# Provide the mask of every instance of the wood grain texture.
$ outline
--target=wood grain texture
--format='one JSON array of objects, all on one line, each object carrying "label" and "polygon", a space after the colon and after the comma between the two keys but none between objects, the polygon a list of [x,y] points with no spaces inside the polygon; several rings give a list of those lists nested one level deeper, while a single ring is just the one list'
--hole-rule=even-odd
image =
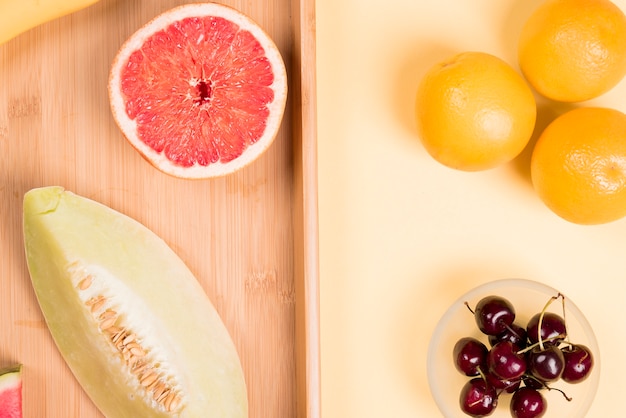
[{"label": "wood grain texture", "polygon": [[24,417],[101,417],[73,377],[53,343],[32,290],[24,256],[21,224],[23,194],[33,187],[57,185],[103,203],[142,222],[162,238],[178,253],[198,278],[221,315],[239,350],[248,386],[251,418],[316,418],[320,417],[319,392],[320,377],[319,346],[315,93],[315,7],[313,1],[268,0],[262,3],[243,0],[224,1],[255,19],[275,41],[286,61],[290,86],[288,104],[280,134],[270,149],[253,164],[227,177],[210,180],[192,181],[173,178],[154,169],[125,141],[111,116],[107,92],[109,65],[123,41],[154,16],[186,1],[166,0],[103,0],[87,9],[38,27],[0,46],[0,261],[0,367],[18,362],[24,364]]}]

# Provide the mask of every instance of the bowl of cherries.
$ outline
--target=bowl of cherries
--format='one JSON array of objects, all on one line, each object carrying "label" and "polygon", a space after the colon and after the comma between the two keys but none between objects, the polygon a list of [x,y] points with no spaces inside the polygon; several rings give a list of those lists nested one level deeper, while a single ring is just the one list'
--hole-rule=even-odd
[{"label": "bowl of cherries", "polygon": [[559,291],[538,282],[522,279],[504,279],[490,282],[477,287],[458,298],[448,309],[438,323],[429,345],[427,371],[431,394],[445,418],[484,417],[502,417],[525,418],[553,417],[584,418],[591,406],[599,383],[600,361],[598,344],[590,324],[575,304]]}]

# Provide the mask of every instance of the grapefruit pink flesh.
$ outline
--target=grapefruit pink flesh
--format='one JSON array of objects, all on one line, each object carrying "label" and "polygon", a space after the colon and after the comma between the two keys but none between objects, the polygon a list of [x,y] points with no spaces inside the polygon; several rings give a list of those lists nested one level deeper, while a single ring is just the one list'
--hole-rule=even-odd
[{"label": "grapefruit pink flesh", "polygon": [[[169,159],[183,166],[205,165],[219,161],[228,162],[239,156],[247,146],[257,141],[263,133],[268,113],[267,105],[274,97],[271,87],[273,80],[272,68],[259,43],[248,31],[241,31],[234,23],[222,18],[209,16],[202,18],[188,18],[170,25],[166,30],[156,33],[137,51],[132,54],[122,74],[122,92],[130,98],[125,109],[130,117],[138,121],[138,136],[156,151],[165,153]],[[171,67],[171,72],[164,77],[162,71],[163,66],[176,62],[180,64]],[[194,38],[198,42],[188,42]]]},{"label": "grapefruit pink flesh", "polygon": [[[274,44],[256,24],[228,7],[210,3],[183,6],[161,16],[138,31],[121,49],[113,68],[110,86],[112,97],[119,94],[122,104],[111,98],[114,114],[127,139],[151,162],[167,172],[184,177],[210,177],[202,167],[217,166],[212,169],[217,175],[233,171],[254,159],[273,141],[281,121],[286,99],[286,80],[284,64]],[[184,169],[196,166],[197,176]],[[116,114],[116,107],[123,107],[124,115]],[[257,142],[259,150],[249,150]],[[242,154],[254,154],[242,159]]]},{"label": "grapefruit pink flesh", "polygon": [[21,365],[10,367],[11,368],[0,369],[0,418],[22,418],[22,388]]}]

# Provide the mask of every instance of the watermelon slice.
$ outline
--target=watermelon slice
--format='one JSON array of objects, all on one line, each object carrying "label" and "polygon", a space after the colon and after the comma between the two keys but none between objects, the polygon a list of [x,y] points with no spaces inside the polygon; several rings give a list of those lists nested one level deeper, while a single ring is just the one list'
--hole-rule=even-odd
[{"label": "watermelon slice", "polygon": [[0,369],[0,418],[22,418],[22,388],[21,365],[17,365],[8,368]]}]

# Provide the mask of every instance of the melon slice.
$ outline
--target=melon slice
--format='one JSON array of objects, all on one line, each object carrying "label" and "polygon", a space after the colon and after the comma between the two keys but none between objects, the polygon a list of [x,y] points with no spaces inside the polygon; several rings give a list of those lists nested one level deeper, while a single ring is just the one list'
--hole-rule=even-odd
[{"label": "melon slice", "polygon": [[156,235],[138,222],[101,204],[56,187],[32,189],[24,196],[24,236],[28,267],[39,304],[56,345],[81,386],[106,417],[185,417],[242,418],[248,416],[246,387],[238,354],[229,333],[211,302],[194,276],[178,256]]},{"label": "melon slice", "polygon": [[22,390],[21,365],[17,365],[8,368],[0,369],[0,418],[22,418]]}]

